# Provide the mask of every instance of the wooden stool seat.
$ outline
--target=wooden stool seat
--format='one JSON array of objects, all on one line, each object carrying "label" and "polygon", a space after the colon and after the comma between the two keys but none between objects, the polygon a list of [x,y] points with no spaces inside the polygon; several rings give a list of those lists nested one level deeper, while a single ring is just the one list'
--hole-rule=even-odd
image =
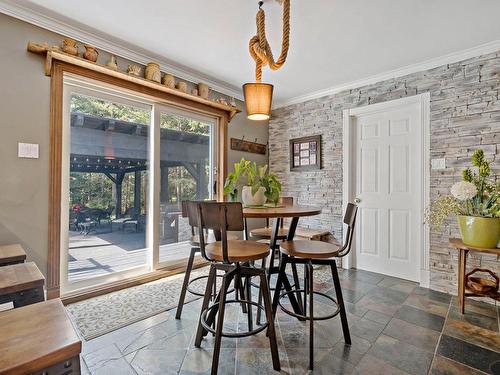
[{"label": "wooden stool seat", "polygon": [[[237,240],[228,240],[228,253],[229,261],[233,263],[253,261],[262,259],[268,256],[269,252],[269,249],[267,245],[251,241]],[[205,250],[208,258],[219,262],[223,262],[222,244],[221,240],[210,244],[207,244]]]},{"label": "wooden stool seat", "polygon": [[0,303],[13,302],[15,308],[38,302],[45,301],[43,288],[45,281],[44,277],[34,262],[23,263],[5,266],[0,269]]},{"label": "wooden stool seat", "polygon": [[80,364],[79,355],[81,351],[81,342],[74,328],[62,303],[59,299],[55,299],[0,313],[0,367],[0,374],[80,374]]},{"label": "wooden stool seat", "polygon": [[0,246],[0,266],[10,265],[12,264],[23,263],[26,259],[26,252],[20,244],[12,244],[8,245]]},{"label": "wooden stool seat", "polygon": [[338,255],[340,249],[338,246],[328,243],[320,241],[300,240],[294,240],[290,241],[283,241],[280,245],[281,251],[289,256],[302,258],[309,259],[323,259],[330,258],[334,257]]},{"label": "wooden stool seat", "polygon": [[[198,247],[200,246],[199,237],[199,235],[195,235],[191,237],[190,242],[191,246]],[[213,233],[209,233],[208,235],[205,235],[205,243],[211,243],[216,242],[216,239]],[[239,236],[235,235],[228,234],[227,237],[228,240],[237,240]]]},{"label": "wooden stool seat", "polygon": [[[273,228],[269,227],[264,227],[262,228],[254,229],[250,231],[250,233],[252,237],[257,237],[266,239],[270,239],[272,235]],[[286,239],[288,235],[289,228],[285,227],[281,227],[283,228],[279,228],[277,239],[280,240]]]}]

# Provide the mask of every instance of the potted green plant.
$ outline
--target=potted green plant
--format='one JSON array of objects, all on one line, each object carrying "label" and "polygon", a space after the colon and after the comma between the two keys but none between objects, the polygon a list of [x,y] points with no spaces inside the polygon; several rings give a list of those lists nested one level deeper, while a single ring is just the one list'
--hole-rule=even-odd
[{"label": "potted green plant", "polygon": [[462,171],[462,181],[455,183],[451,189],[451,195],[443,195],[432,202],[427,214],[427,222],[435,227],[440,228],[449,215],[456,215],[464,244],[475,247],[496,248],[500,240],[500,184],[495,182],[490,178],[491,170],[491,162],[485,159],[483,150],[479,149],[472,156],[472,168],[467,168]]},{"label": "potted green plant", "polygon": [[231,201],[237,201],[239,190],[241,183],[240,179],[246,178],[246,184],[243,185],[241,191],[241,198],[244,205],[249,206],[262,206],[268,200],[276,205],[278,203],[281,190],[281,184],[276,175],[269,173],[267,165],[259,166],[254,162],[249,161],[242,158],[239,162],[234,164],[234,171],[228,174],[224,187],[224,194],[228,196]]}]

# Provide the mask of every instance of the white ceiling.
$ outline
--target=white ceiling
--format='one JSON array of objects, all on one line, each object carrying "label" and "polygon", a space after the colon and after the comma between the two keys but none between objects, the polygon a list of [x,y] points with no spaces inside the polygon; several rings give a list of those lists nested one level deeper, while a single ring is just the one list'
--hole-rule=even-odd
[{"label": "white ceiling", "polygon": [[[264,81],[275,84],[275,101],[283,103],[308,94],[439,57],[500,39],[500,0],[291,0],[291,40],[289,56],[285,66],[277,72],[264,71]],[[118,42],[122,45],[177,64],[194,75],[200,74],[233,89],[238,89],[244,82],[253,80],[254,64],[247,51],[248,40],[255,32],[255,16],[258,0],[79,0],[6,0],[78,28]],[[272,44],[275,56],[279,55],[281,35],[281,9],[275,0],[265,0],[268,38]]]}]

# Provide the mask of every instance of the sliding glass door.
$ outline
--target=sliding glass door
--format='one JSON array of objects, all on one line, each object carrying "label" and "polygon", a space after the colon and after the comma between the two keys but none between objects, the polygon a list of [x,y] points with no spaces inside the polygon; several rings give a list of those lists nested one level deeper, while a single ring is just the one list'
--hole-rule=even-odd
[{"label": "sliding glass door", "polygon": [[213,119],[201,116],[197,114],[157,105],[154,109],[158,111],[159,129],[159,148],[160,160],[159,171],[160,177],[159,198],[159,220],[158,224],[159,244],[159,265],[171,264],[183,261],[190,250],[189,240],[191,236],[191,231],[187,219],[182,217],[181,202],[185,200],[201,200],[212,199],[214,182],[213,176],[214,166],[215,123]]},{"label": "sliding glass door", "polygon": [[61,290],[63,294],[112,282],[147,273],[159,268],[178,265],[184,262],[190,251],[189,240],[191,233],[187,220],[182,218],[181,201],[191,199],[210,199],[213,195],[215,165],[216,121],[212,118],[165,105],[125,91],[69,76],[64,79],[63,150],[61,233]]}]

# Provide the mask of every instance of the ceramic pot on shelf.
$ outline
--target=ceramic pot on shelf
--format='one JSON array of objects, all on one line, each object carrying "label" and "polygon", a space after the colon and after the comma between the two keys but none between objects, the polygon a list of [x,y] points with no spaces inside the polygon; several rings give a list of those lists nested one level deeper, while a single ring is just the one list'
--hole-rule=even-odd
[{"label": "ceramic pot on shelf", "polygon": [[180,91],[184,93],[187,93],[187,83],[182,81],[181,81],[177,83],[176,88]]},{"label": "ceramic pot on shelf", "polygon": [[160,67],[158,63],[154,63],[152,62],[147,64],[145,71],[145,78],[148,80],[153,81],[159,83],[161,83],[161,76]]},{"label": "ceramic pot on shelf", "polygon": [[266,189],[264,187],[260,187],[255,194],[252,194],[252,186],[243,186],[242,191],[241,197],[242,201],[245,206],[261,206],[265,204],[267,197],[266,199],[265,193]]},{"label": "ceramic pot on shelf", "polygon": [[210,90],[208,85],[204,83],[199,83],[198,86],[198,92],[199,96],[203,98],[208,100],[209,96],[209,92]]},{"label": "ceramic pot on shelf", "polygon": [[133,64],[129,64],[127,69],[127,73],[135,76],[139,76],[142,68],[140,66]]},{"label": "ceramic pot on shelf", "polygon": [[166,73],[163,77],[163,81],[162,82],[166,87],[174,89],[175,87],[175,77],[171,74]]},{"label": "ceramic pot on shelf", "polygon": [[70,38],[65,38],[63,41],[62,47],[62,51],[65,53],[76,56],[78,56],[79,52],[78,45],[77,47],[76,41]]},{"label": "ceramic pot on shelf", "polygon": [[93,46],[86,44],[84,46],[86,50],[83,55],[83,58],[87,60],[95,63],[97,61],[98,55],[98,51]]},{"label": "ceramic pot on shelf", "polygon": [[110,55],[110,57],[107,63],[106,64],[107,67],[114,70],[118,70],[117,60],[115,55]]},{"label": "ceramic pot on shelf", "polygon": [[463,243],[472,247],[489,248],[496,248],[500,242],[500,218],[478,217],[459,215],[457,217],[462,238]]}]

